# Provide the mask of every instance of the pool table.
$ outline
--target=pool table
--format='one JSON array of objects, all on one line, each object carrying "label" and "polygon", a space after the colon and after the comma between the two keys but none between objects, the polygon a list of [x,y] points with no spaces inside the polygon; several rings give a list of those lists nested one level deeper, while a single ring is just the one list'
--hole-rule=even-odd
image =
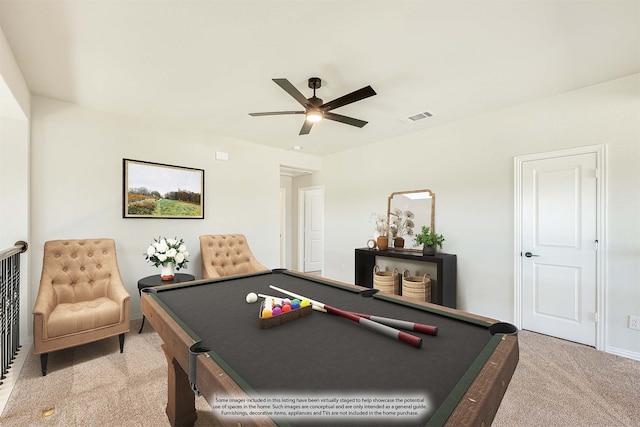
[{"label": "pool table", "polygon": [[[407,300],[402,297],[379,293],[372,294],[370,289],[292,271],[279,269],[268,272],[148,288],[142,294],[142,311],[163,341],[162,347],[168,360],[168,401],[166,411],[171,425],[193,425],[196,419],[195,395],[202,395],[225,423],[244,425],[424,425],[487,426],[491,424],[518,362],[517,330],[507,324],[447,307]],[[249,292],[286,297],[268,286],[274,285],[343,310],[437,326],[437,335],[406,331],[421,338],[422,345],[418,348],[336,315],[314,311],[308,315],[266,330],[259,327],[260,303],[249,304],[244,299]],[[261,402],[277,402],[269,396],[286,399],[263,407],[264,411],[235,410],[225,402],[231,397]],[[321,398],[327,402],[327,413],[306,410],[307,397],[312,402]],[[347,402],[348,413],[333,402]],[[408,402],[423,402],[413,408]]]}]

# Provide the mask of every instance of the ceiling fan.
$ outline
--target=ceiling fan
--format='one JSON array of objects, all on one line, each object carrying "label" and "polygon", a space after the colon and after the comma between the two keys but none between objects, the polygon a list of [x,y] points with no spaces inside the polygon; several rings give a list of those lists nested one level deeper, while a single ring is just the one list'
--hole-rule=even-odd
[{"label": "ceiling fan", "polygon": [[305,111],[289,111],[267,112],[249,113],[250,116],[286,115],[297,114],[303,114],[307,117],[298,135],[305,135],[309,133],[314,123],[326,119],[335,121],[362,128],[369,122],[337,114],[330,111],[332,110],[364,99],[377,94],[370,85],[323,104],[323,99],[316,97],[316,89],[321,88],[321,79],[317,77],[312,77],[308,79],[308,87],[313,89],[313,96],[308,99],[290,83],[286,78],[271,79],[304,107]]}]

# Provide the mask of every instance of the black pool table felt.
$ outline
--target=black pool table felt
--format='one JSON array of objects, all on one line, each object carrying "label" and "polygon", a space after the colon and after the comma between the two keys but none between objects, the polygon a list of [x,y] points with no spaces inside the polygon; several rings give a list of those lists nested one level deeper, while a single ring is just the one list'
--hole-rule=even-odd
[{"label": "black pool table felt", "polygon": [[[342,290],[285,274],[267,274],[206,284],[178,286],[179,291],[158,292],[158,296],[202,341],[202,346],[210,349],[213,360],[222,361],[235,372],[227,372],[240,384],[245,381],[250,388],[261,394],[274,393],[296,395],[320,394],[341,396],[349,394],[394,396],[426,395],[434,409],[441,405],[476,359],[486,348],[491,338],[486,326],[389,302],[379,298],[363,298],[357,293]],[[418,322],[438,326],[438,336],[413,333],[423,338],[423,346],[419,349],[379,334],[341,317],[317,312],[271,329],[259,329],[256,318],[258,304],[246,304],[245,297],[248,292],[279,295],[269,288],[271,284],[342,309]]]}]

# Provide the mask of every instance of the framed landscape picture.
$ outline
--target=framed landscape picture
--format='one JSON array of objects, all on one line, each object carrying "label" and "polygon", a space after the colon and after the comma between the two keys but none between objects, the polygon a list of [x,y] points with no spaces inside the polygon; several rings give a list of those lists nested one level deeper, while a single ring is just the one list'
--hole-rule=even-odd
[{"label": "framed landscape picture", "polygon": [[123,159],[123,218],[161,218],[204,219],[204,170],[128,159]]}]

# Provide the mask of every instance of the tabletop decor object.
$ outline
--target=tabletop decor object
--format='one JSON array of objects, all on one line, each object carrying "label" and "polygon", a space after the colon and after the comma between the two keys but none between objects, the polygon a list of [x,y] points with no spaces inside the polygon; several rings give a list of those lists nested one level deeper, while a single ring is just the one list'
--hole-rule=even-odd
[{"label": "tabletop decor object", "polygon": [[147,261],[157,267],[161,265],[161,279],[165,281],[173,280],[175,274],[173,270],[179,270],[186,267],[190,255],[183,240],[178,238],[170,239],[159,237],[147,248],[147,251],[144,255]]},{"label": "tabletop decor object", "polygon": [[414,246],[423,245],[423,255],[435,255],[438,245],[442,249],[442,244],[445,240],[443,236],[432,231],[430,227],[422,226],[422,231],[415,236],[415,242]]},{"label": "tabletop decor object", "polygon": [[377,246],[379,250],[386,250],[388,247],[389,222],[389,218],[383,215],[375,215],[371,215],[375,221],[375,228],[376,240]]},{"label": "tabletop decor object", "polygon": [[405,242],[403,236],[413,236],[415,224],[413,219],[415,216],[411,210],[406,210],[404,211],[395,207],[389,215],[389,226],[391,234],[394,236],[394,247],[403,248]]}]

